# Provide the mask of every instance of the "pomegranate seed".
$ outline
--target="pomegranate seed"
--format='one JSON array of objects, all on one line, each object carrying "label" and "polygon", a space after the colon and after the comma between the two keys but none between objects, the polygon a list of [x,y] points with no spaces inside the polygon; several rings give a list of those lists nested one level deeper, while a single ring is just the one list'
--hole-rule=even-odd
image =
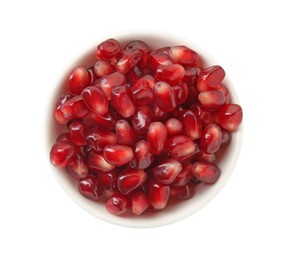
[{"label": "pomegranate seed", "polygon": [[70,136],[74,143],[78,145],[79,146],[83,146],[87,144],[86,137],[87,128],[83,122],[79,121],[73,121],[69,126],[69,130]]},{"label": "pomegranate seed", "polygon": [[117,139],[117,143],[120,144],[132,146],[134,142],[135,136],[134,130],[133,129],[129,123],[126,120],[122,119],[123,120],[118,120],[116,123],[115,128]]},{"label": "pomegranate seed", "polygon": [[147,134],[147,139],[149,146],[151,152],[156,155],[160,154],[163,151],[164,145],[167,139],[167,131],[164,125],[160,122],[152,122],[149,127]]},{"label": "pomegranate seed", "polygon": [[57,137],[56,142],[69,142],[71,144],[75,145],[72,139],[71,138],[69,133],[63,133],[61,134]]},{"label": "pomegranate seed", "polygon": [[67,171],[74,177],[78,179],[80,179],[84,178],[88,175],[89,171],[87,160],[85,156],[81,153],[77,153],[75,157],[72,161],[67,167]]},{"label": "pomegranate seed", "polygon": [[109,163],[115,166],[120,166],[124,165],[128,163],[132,160],[134,156],[132,148],[128,147],[130,146],[122,145],[110,145],[105,147],[103,152],[104,156],[104,159]]},{"label": "pomegranate seed", "polygon": [[82,92],[82,97],[87,107],[92,111],[99,115],[103,115],[107,113],[108,111],[108,101],[106,96],[104,92],[101,88],[92,86],[88,87],[86,87]]},{"label": "pomegranate seed", "polygon": [[202,126],[204,127],[209,124],[215,122],[215,118],[216,112],[217,111],[213,110],[206,109],[199,104],[197,103],[191,106],[190,109],[200,120]]},{"label": "pomegranate seed", "polygon": [[231,139],[231,135],[230,132],[226,131],[228,130],[222,129],[220,130],[222,130],[222,134],[221,147],[225,147],[226,146],[230,143]]},{"label": "pomegranate seed", "polygon": [[169,55],[169,53],[170,47],[168,46],[164,47],[163,47],[156,50],[155,52],[159,53],[163,53],[167,55]]},{"label": "pomegranate seed", "polygon": [[204,128],[200,139],[200,146],[201,150],[207,153],[213,153],[217,152],[220,147],[222,139],[222,134],[220,126],[214,123],[211,123]]},{"label": "pomegranate seed", "polygon": [[154,160],[154,156],[149,150],[149,148],[147,142],[144,140],[140,140],[140,141],[136,143],[134,150],[134,157],[132,161],[131,162],[131,166],[134,168],[141,169],[145,169],[149,167],[152,163]]},{"label": "pomegranate seed", "polygon": [[243,115],[242,110],[242,109],[239,105],[235,104],[226,104],[228,105],[224,105],[218,112],[217,117],[218,122],[222,127],[230,132],[236,131],[238,127],[241,123]]},{"label": "pomegranate seed", "polygon": [[150,202],[154,209],[164,209],[168,201],[170,193],[170,187],[161,183],[157,183],[156,181],[152,180],[149,184],[149,196]]},{"label": "pomegranate seed", "polygon": [[114,215],[120,215],[126,212],[130,207],[130,202],[128,198],[124,195],[119,193],[114,193],[106,202],[105,206],[108,211],[109,212]]},{"label": "pomegranate seed", "polygon": [[173,64],[169,65],[159,66],[156,71],[155,76],[159,81],[163,81],[169,83],[170,85],[174,85],[178,84],[185,74],[185,70],[181,65],[177,64]]},{"label": "pomegranate seed", "polygon": [[213,91],[209,91],[201,92],[198,96],[198,98],[202,106],[208,109],[215,108],[217,108],[223,105],[223,103],[224,105],[226,100],[223,92],[219,90],[211,90]]},{"label": "pomegranate seed", "polygon": [[175,118],[170,118],[164,123],[165,129],[166,127],[168,137],[172,137],[172,136],[181,134],[183,130],[183,126],[182,122]]},{"label": "pomegranate seed", "polygon": [[92,150],[89,154],[88,157],[88,161],[89,167],[91,170],[104,172],[108,172],[114,169],[115,167],[107,162],[108,161],[105,161],[103,154],[97,153],[96,152]]},{"label": "pomegranate seed", "polygon": [[[110,130],[114,130],[115,128],[115,124],[117,120],[120,120],[120,117],[115,113],[109,110],[106,114],[102,115],[98,115],[94,113],[92,113],[90,114],[91,120],[97,124],[97,123]],[[94,127],[94,124],[93,125]]]},{"label": "pomegranate seed", "polygon": [[156,179],[159,183],[168,184],[172,184],[182,169],[182,165],[176,160],[172,159],[168,159],[158,164],[153,170],[153,174]]},{"label": "pomegranate seed", "polygon": [[79,66],[72,70],[69,77],[69,88],[71,92],[72,93],[78,95],[81,93],[84,88],[88,86],[91,82],[91,78],[86,68]]},{"label": "pomegranate seed", "polygon": [[172,60],[176,63],[183,65],[192,66],[197,66],[199,61],[199,57],[197,53],[194,51],[184,46],[174,46],[169,49],[169,55]]},{"label": "pomegranate seed", "polygon": [[157,105],[158,104],[154,103],[152,105],[152,110],[153,120],[155,121],[159,121],[163,122],[167,120],[168,119],[170,115],[166,112],[162,111]]},{"label": "pomegranate seed", "polygon": [[62,142],[56,142],[52,147],[50,153],[50,160],[53,165],[57,167],[66,167],[75,157],[77,152],[76,147],[72,144],[68,142],[64,142],[60,141]]},{"label": "pomegranate seed", "polygon": [[217,88],[225,77],[225,72],[222,67],[221,67],[217,65],[201,70],[201,72],[199,74],[197,81],[197,87],[200,92],[203,92],[212,90]]},{"label": "pomegranate seed", "polygon": [[86,116],[89,112],[81,96],[75,96],[67,101],[62,105],[61,110],[63,114],[64,118],[71,119],[82,118]]},{"label": "pomegranate seed", "polygon": [[93,149],[98,152],[103,151],[104,147],[108,145],[112,145],[116,143],[117,139],[116,135],[112,132],[105,129],[96,128],[90,130],[88,134],[87,132],[86,138],[88,145]]},{"label": "pomegranate seed", "polygon": [[141,109],[136,112],[135,113],[132,118],[132,125],[134,130],[136,134],[141,135],[142,135],[146,134],[148,130],[151,123],[151,119],[150,112],[147,108],[145,109],[139,108]]},{"label": "pomegranate seed", "polygon": [[115,171],[109,171],[111,172],[104,173],[100,173],[97,175],[98,183],[105,189],[110,190],[108,191],[113,191],[117,189],[117,172]]},{"label": "pomegranate seed", "polygon": [[142,53],[140,50],[136,49],[130,49],[122,51],[124,52],[122,56],[117,63],[116,66],[117,71],[121,72],[121,73],[125,74],[132,70],[137,64],[141,58],[142,57]]},{"label": "pomegranate seed", "polygon": [[181,200],[185,200],[189,199],[193,197],[195,192],[195,185],[193,183],[189,183],[189,184],[182,186],[171,186],[170,193],[170,197],[174,199]]},{"label": "pomegranate seed", "polygon": [[119,42],[114,39],[109,39],[105,41],[98,45],[96,53],[96,56],[101,60],[108,60],[112,58],[117,56],[121,51],[121,47],[119,43]]},{"label": "pomegranate seed", "polygon": [[170,57],[166,54],[162,52],[153,52],[149,54],[148,61],[148,66],[151,70],[156,71],[159,66],[164,65],[169,65],[173,64],[173,62]]},{"label": "pomegranate seed", "polygon": [[97,77],[100,78],[104,76],[108,75],[114,72],[115,72],[115,68],[108,62],[106,61],[102,61],[100,60],[96,62],[94,66],[94,72]]},{"label": "pomegranate seed", "polygon": [[128,168],[120,173],[118,176],[117,183],[119,191],[123,194],[128,194],[136,189],[143,184],[146,180],[147,176],[145,172],[143,170]]},{"label": "pomegranate seed", "polygon": [[197,185],[201,183],[201,181],[196,179],[194,176],[192,176],[190,181],[191,181],[192,184]]},{"label": "pomegranate seed", "polygon": [[134,99],[137,105],[141,105],[143,106],[152,103],[154,98],[152,89],[149,86],[149,84],[147,80],[143,79],[139,79],[130,89],[132,93]]},{"label": "pomegranate seed", "polygon": [[83,196],[87,198],[95,201],[101,198],[103,191],[100,185],[98,185],[98,182],[96,176],[92,175],[88,175],[88,176],[84,178],[79,181],[78,186],[79,191]]},{"label": "pomegranate seed", "polygon": [[96,77],[94,71],[94,66],[90,66],[87,70],[90,77],[90,81],[89,85],[92,85],[95,81]]},{"label": "pomegranate seed", "polygon": [[182,82],[181,83],[180,85],[176,85],[172,87],[174,91],[175,99],[176,104],[180,105],[184,103],[185,103],[186,99],[187,101],[188,95],[188,87],[186,83]]},{"label": "pomegranate seed", "polygon": [[208,162],[214,162],[216,159],[216,157],[214,153],[206,153],[202,151],[200,151],[194,158],[195,161],[200,160]]},{"label": "pomegranate seed", "polygon": [[172,110],[176,107],[174,90],[173,89],[168,83],[161,81],[160,81],[156,83],[153,90],[154,92],[154,96],[155,102],[160,109],[161,110],[165,112],[171,111]]},{"label": "pomegranate seed", "polygon": [[202,128],[200,120],[193,112],[188,110],[188,111],[185,112],[182,117],[182,121],[184,128],[184,130],[185,134],[193,140],[195,140],[201,137],[202,132]]},{"label": "pomegranate seed", "polygon": [[165,142],[165,147],[171,155],[174,158],[178,159],[182,159],[186,157],[188,157],[192,155],[197,151],[197,147],[195,143],[189,137],[182,135],[176,135],[178,136],[174,136],[167,140],[166,144]]},{"label": "pomegranate seed", "polygon": [[129,89],[125,86],[121,86],[119,87],[115,87],[112,91],[111,100],[112,98],[112,104],[113,106],[116,110],[122,117],[127,118],[131,116],[135,113],[135,107],[133,102],[130,96]]},{"label": "pomegranate seed", "polygon": [[192,176],[192,164],[188,163],[186,163],[182,165],[182,169],[181,170],[177,176],[172,184],[172,186],[183,186],[187,184],[190,180]]},{"label": "pomegranate seed", "polygon": [[56,122],[62,125],[66,124],[69,120],[70,119],[65,118],[63,112],[61,110],[62,105],[72,98],[73,96],[68,94],[64,94],[66,95],[61,96],[60,100],[57,103],[55,107],[54,115]]},{"label": "pomegranate seed", "polygon": [[146,43],[142,41],[136,40],[134,41],[129,42],[125,48],[126,50],[130,50],[135,49],[140,50],[142,54],[141,60],[139,61],[139,65],[145,67],[147,65],[148,55],[149,49]]},{"label": "pomegranate seed", "polygon": [[220,170],[215,164],[203,161],[198,161],[194,163],[192,167],[192,171],[193,175],[196,179],[205,183],[211,184],[215,183],[218,179],[220,175]]},{"label": "pomegranate seed", "polygon": [[223,92],[226,100],[226,102],[224,103],[229,104],[231,100],[231,99],[229,91],[227,87],[223,85],[220,85],[217,89]]},{"label": "pomegranate seed", "polygon": [[131,205],[132,211],[135,215],[139,215],[143,213],[150,205],[150,202],[148,196],[143,192],[138,191],[133,194],[132,193],[131,200]]},{"label": "pomegranate seed", "polygon": [[188,88],[188,95],[187,99],[184,104],[183,107],[185,107],[187,109],[193,104],[197,102],[198,102],[198,97],[199,93],[195,85],[189,85]]},{"label": "pomegranate seed", "polygon": [[196,68],[190,67],[186,67],[185,70],[185,74],[182,80],[190,86],[192,85],[196,85],[197,83],[198,73]]},{"label": "pomegranate seed", "polygon": [[139,68],[136,65],[132,70],[127,73],[126,76],[131,85],[135,84],[143,75]]},{"label": "pomegranate seed", "polygon": [[106,95],[108,100],[111,100],[111,96],[112,90],[114,87],[124,85],[126,82],[126,78],[122,73],[118,72],[114,72],[101,78],[100,80],[96,81],[96,86],[100,86]]},{"label": "pomegranate seed", "polygon": [[154,77],[148,74],[144,76],[141,78],[145,80],[148,82],[150,88],[153,89],[156,82]]}]

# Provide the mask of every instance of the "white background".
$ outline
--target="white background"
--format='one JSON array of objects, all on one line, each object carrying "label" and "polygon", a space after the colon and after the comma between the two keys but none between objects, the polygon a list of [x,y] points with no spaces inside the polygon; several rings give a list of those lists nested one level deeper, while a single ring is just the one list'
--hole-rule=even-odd
[{"label": "white background", "polygon": [[[284,208],[285,204],[284,129],[284,68],[285,50],[284,31],[285,19],[283,1],[178,1],[39,1],[11,1],[0,2],[0,123],[1,168],[0,173],[0,259],[189,259],[285,259],[284,245],[285,221]],[[80,208],[65,194],[50,171],[45,136],[48,100],[63,70],[83,52],[98,40],[117,32],[135,29],[152,29],[175,33],[191,40],[211,53],[225,69],[236,87],[244,112],[244,141],[239,161],[229,182],[213,201],[193,216],[172,225],[151,229],[132,229],[112,225],[95,218]]]}]

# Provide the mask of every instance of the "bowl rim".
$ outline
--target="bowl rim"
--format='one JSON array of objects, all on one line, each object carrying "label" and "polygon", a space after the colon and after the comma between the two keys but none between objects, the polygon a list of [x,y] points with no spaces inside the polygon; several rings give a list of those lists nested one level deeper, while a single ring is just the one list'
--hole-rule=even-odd
[{"label": "bowl rim", "polygon": [[[106,211],[102,214],[96,212],[87,206],[85,199],[78,191],[74,191],[74,187],[71,189],[70,185],[67,185],[67,181],[58,173],[63,170],[55,167],[49,164],[55,178],[67,195],[79,206],[94,216],[106,222],[120,226],[132,228],[150,228],[159,227],[172,224],[191,216],[199,211],[217,196],[217,195],[223,188],[231,176],[237,163],[241,151],[243,135],[243,122],[234,134],[235,136],[235,144],[233,153],[224,179],[220,184],[216,183],[216,187],[204,198],[194,210],[186,211],[182,214],[177,214],[173,217],[157,218],[149,218],[155,221],[140,222],[139,223],[135,221],[136,217],[132,217],[132,221],[126,221],[127,218],[120,216],[114,216]],[[72,64],[65,68],[62,68],[63,73],[59,74],[59,78],[49,97],[49,105],[47,109],[47,117],[45,138],[46,140],[48,155],[54,140],[51,133],[52,124],[54,124],[53,111],[56,98],[67,74],[73,67],[78,65],[84,58],[94,50],[97,44],[109,38],[114,38],[121,42],[133,39],[151,39],[151,38],[163,41],[175,38],[175,42],[180,42],[184,45],[190,46],[207,60],[211,60],[211,63],[219,64],[216,59],[211,56],[205,49],[187,38],[179,36],[174,33],[152,30],[132,30],[130,31],[121,31],[105,37],[102,39],[95,40],[91,47],[84,50]],[[235,88],[232,82],[229,78],[228,73],[224,81],[229,88],[232,98],[236,104],[240,104],[240,102]]]}]

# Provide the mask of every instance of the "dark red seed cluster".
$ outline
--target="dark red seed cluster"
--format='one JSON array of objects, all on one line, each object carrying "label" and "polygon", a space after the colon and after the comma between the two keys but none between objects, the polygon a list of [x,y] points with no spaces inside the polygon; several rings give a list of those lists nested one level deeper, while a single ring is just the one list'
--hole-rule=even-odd
[{"label": "dark red seed cluster", "polygon": [[123,47],[114,39],[109,39],[97,46],[96,53],[96,63],[88,68],[78,66],[69,74],[69,92],[60,97],[56,104],[54,114],[56,122],[66,127],[66,132],[59,135],[50,152],[51,163],[55,166],[65,168],[70,175],[78,179],[78,188],[80,193],[87,198],[93,200],[105,199],[106,208],[110,213],[118,215],[130,210],[137,216],[148,210],[163,210],[170,199],[179,200],[190,199],[194,194],[196,185],[202,182],[212,184],[217,181],[221,173],[219,168],[214,162],[219,149],[228,145],[233,131],[237,130],[242,120],[242,110],[239,105],[231,103],[229,90],[222,83],[226,72],[218,65],[204,68],[196,52],[185,46],[164,47],[156,50],[151,50],[146,43],[138,40],[132,41]]}]

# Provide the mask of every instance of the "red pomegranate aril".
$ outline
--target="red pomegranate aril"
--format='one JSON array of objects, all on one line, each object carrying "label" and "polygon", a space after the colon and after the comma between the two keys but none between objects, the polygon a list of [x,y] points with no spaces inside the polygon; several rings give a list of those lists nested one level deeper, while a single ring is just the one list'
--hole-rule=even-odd
[{"label": "red pomegranate aril", "polygon": [[226,104],[230,104],[231,103],[231,99],[229,91],[227,87],[223,85],[220,85],[217,89],[223,92],[226,100],[225,102]]},{"label": "red pomegranate aril", "polygon": [[222,134],[221,147],[225,147],[226,146],[230,143],[231,139],[231,133],[228,131],[222,128],[221,131],[222,129]]},{"label": "red pomegranate aril", "polygon": [[127,73],[126,75],[128,82],[132,85],[136,83],[143,75],[139,68],[136,65],[132,70]]},{"label": "red pomegranate aril", "polygon": [[117,143],[120,144],[131,146],[134,144],[135,140],[135,135],[134,130],[131,126],[126,120],[122,119],[117,121],[115,126],[115,130],[117,138]]},{"label": "red pomegranate aril", "polygon": [[121,119],[121,117],[117,114],[110,110],[105,114],[103,115],[98,115],[95,113],[91,113],[90,116],[91,120],[93,124],[92,123],[93,127],[95,122],[95,125],[98,124],[104,127],[109,130],[113,130],[115,129],[115,125],[116,121]]},{"label": "red pomegranate aril", "polygon": [[142,105],[143,106],[152,103],[154,98],[152,89],[149,86],[149,84],[147,80],[143,79],[138,79],[138,81],[136,81],[134,85],[132,85],[130,89],[136,104],[138,105]]},{"label": "red pomegranate aril", "polygon": [[198,96],[198,98],[202,106],[208,109],[217,108],[222,106],[225,102],[226,101],[225,96],[223,92],[219,90],[213,90],[209,91],[201,92]]},{"label": "red pomegranate aril", "polygon": [[172,60],[176,63],[183,65],[192,66],[194,67],[198,65],[199,59],[199,58],[198,54],[194,51],[190,49],[185,46],[174,46],[169,49],[169,55]]},{"label": "red pomegranate aril", "polygon": [[172,186],[183,186],[189,183],[190,180],[192,176],[192,164],[191,164],[187,162],[182,165],[182,169],[181,170],[177,176],[172,184]]},{"label": "red pomegranate aril", "polygon": [[190,109],[200,120],[202,127],[204,127],[209,124],[215,122],[216,112],[215,110],[207,109],[203,107],[199,104],[197,103],[193,103],[195,104],[191,105]]},{"label": "red pomegranate aril", "polygon": [[169,46],[165,46],[165,47],[160,48],[155,51],[155,52],[159,53],[163,53],[167,55],[169,55],[170,46],[169,48]]},{"label": "red pomegranate aril", "polygon": [[158,104],[154,103],[152,105],[152,115],[153,121],[159,121],[163,122],[167,120],[170,116],[171,115],[167,112],[162,111],[157,105]]},{"label": "red pomegranate aril", "polygon": [[119,72],[115,72],[108,75],[107,75],[96,81],[96,86],[100,86],[106,95],[108,100],[111,100],[111,95],[113,88],[117,86],[121,86],[125,84],[126,82],[126,76]]},{"label": "red pomegranate aril", "polygon": [[102,188],[98,183],[96,176],[92,175],[88,175],[88,176],[80,180],[78,184],[78,188],[80,193],[85,197],[91,200],[97,201],[96,200],[100,199],[103,193],[103,189]]},{"label": "red pomegranate aril", "polygon": [[74,96],[67,94],[66,94],[62,96],[61,97],[57,103],[56,104],[54,113],[54,117],[58,124],[62,125],[66,124],[69,120],[68,118],[65,118],[63,112],[61,110],[62,105],[72,98]]},{"label": "red pomegranate aril", "polygon": [[50,153],[50,160],[53,165],[57,167],[65,167],[75,158],[77,151],[76,147],[72,144],[68,142],[67,142],[59,141],[61,142],[56,142],[52,147]]},{"label": "red pomegranate aril", "polygon": [[180,160],[186,157],[188,157],[196,153],[197,147],[197,146],[188,136],[180,135],[176,135],[167,140],[166,144],[165,142],[165,147],[171,155],[173,158],[180,159]]},{"label": "red pomegranate aril", "polygon": [[162,52],[153,52],[149,54],[148,59],[148,63],[147,61],[148,66],[151,70],[156,71],[159,66],[164,65],[169,65],[173,64],[173,62],[170,57],[166,54]]},{"label": "red pomegranate aril", "polygon": [[156,82],[155,78],[151,75],[149,74],[146,75],[141,78],[145,80],[148,82],[150,88],[153,89]]},{"label": "red pomegranate aril", "polygon": [[69,133],[63,133],[61,134],[57,137],[56,142],[68,142],[75,145],[72,139],[71,138]]},{"label": "red pomegranate aril", "polygon": [[188,95],[187,99],[183,105],[186,109],[189,109],[190,106],[195,103],[198,102],[198,97],[199,93],[195,85],[189,85],[188,88]]},{"label": "red pomegranate aril", "polygon": [[84,154],[80,153],[77,153],[75,157],[67,167],[67,171],[74,177],[78,179],[80,179],[84,178],[88,175],[89,171],[87,160]]},{"label": "red pomegranate aril", "polygon": [[222,67],[216,65],[201,70],[201,71],[198,76],[197,83],[197,87],[200,92],[203,92],[212,90],[217,88],[225,77],[225,72]]},{"label": "red pomegranate aril", "polygon": [[90,66],[87,70],[90,77],[90,81],[89,85],[90,85],[94,84],[96,77],[95,73],[94,72],[94,66]]},{"label": "red pomegranate aril", "polygon": [[108,100],[104,92],[101,88],[94,86],[89,86],[84,89],[81,94],[83,99],[83,100],[88,108],[95,113],[99,115],[103,115],[107,113],[108,111]]},{"label": "red pomegranate aril", "polygon": [[87,130],[87,128],[83,122],[79,121],[73,121],[69,126],[69,130],[70,136],[74,143],[79,146],[83,146],[87,144],[86,136]]},{"label": "red pomegranate aril", "polygon": [[153,154],[150,151],[147,142],[144,140],[139,140],[141,141],[137,142],[134,148],[134,157],[132,161],[131,162],[131,167],[139,169],[145,169],[149,167],[155,159]]},{"label": "red pomegranate aril", "polygon": [[97,77],[100,78],[104,76],[108,75],[114,72],[115,72],[115,68],[107,61],[102,61],[100,60],[96,62],[94,66],[94,72]]},{"label": "red pomegranate aril", "polygon": [[131,205],[129,200],[125,195],[118,193],[114,193],[111,197],[110,196],[106,202],[105,206],[109,213],[113,214],[114,215],[120,215],[126,212],[127,212]]},{"label": "red pomegranate aril", "polygon": [[141,215],[150,205],[149,197],[148,197],[146,193],[140,191],[136,191],[136,192],[132,194],[131,199],[131,204],[132,212],[136,215]]},{"label": "red pomegranate aril", "polygon": [[68,83],[69,85],[70,92],[74,94],[79,95],[85,87],[86,87],[91,83],[91,79],[90,75],[87,70],[87,69],[81,66],[74,68],[73,70],[70,74]]},{"label": "red pomegranate aril", "polygon": [[132,148],[128,146],[124,145],[110,145],[105,147],[103,152],[104,158],[107,162],[117,167],[120,166],[125,165],[130,162],[133,158],[134,156]]},{"label": "red pomegranate aril", "polygon": [[194,158],[195,161],[200,160],[212,163],[213,162],[217,159],[216,158],[215,153],[206,153],[202,151],[200,151]]},{"label": "red pomegranate aril", "polygon": [[141,66],[146,66],[148,58],[148,56],[149,48],[145,42],[138,40],[133,41],[129,42],[125,48],[127,50],[136,49],[141,51],[142,55],[142,57],[140,61],[139,62]]},{"label": "red pomegranate aril", "polygon": [[67,101],[62,105],[61,110],[63,114],[64,117],[68,119],[77,119],[85,117],[89,112],[89,111],[83,100],[81,96],[75,96]]},{"label": "red pomegranate aril", "polygon": [[192,85],[196,85],[197,83],[198,73],[196,68],[192,67],[186,67],[185,70],[185,74],[182,80],[190,86]]},{"label": "red pomegranate aril", "polygon": [[96,55],[100,60],[108,60],[112,58],[117,56],[121,51],[121,47],[119,42],[114,39],[111,38],[103,42],[97,46]]},{"label": "red pomegranate aril", "polygon": [[183,126],[182,122],[175,118],[169,118],[164,124],[164,125],[166,128],[168,137],[170,137],[181,134],[183,131]]},{"label": "red pomegranate aril", "polygon": [[146,180],[147,176],[145,172],[143,170],[137,169],[128,168],[128,169],[122,171],[118,176],[117,181],[117,185],[118,189],[121,193],[126,195],[135,190],[143,184]]},{"label": "red pomegranate aril", "polygon": [[151,180],[149,184],[149,196],[150,202],[153,208],[158,210],[160,209],[164,209],[168,201],[170,193],[170,187],[161,183],[159,183],[154,180]]},{"label": "red pomegranate aril", "polygon": [[168,112],[172,110],[176,107],[175,96],[173,88],[167,83],[162,81],[160,81],[156,83],[153,90],[154,94],[154,98],[155,102],[160,109],[161,110],[165,112]]},{"label": "red pomegranate aril", "polygon": [[160,163],[154,167],[153,171],[153,175],[158,182],[161,183],[166,184],[168,185],[173,183],[177,176],[180,172],[182,170],[182,166],[180,162],[174,159],[170,158]]},{"label": "red pomegranate aril", "polygon": [[116,135],[112,132],[108,130],[99,128],[95,128],[93,129],[92,129],[87,133],[86,138],[88,145],[89,146],[97,152],[103,151],[104,147],[108,145],[112,145],[116,143],[117,139]]},{"label": "red pomegranate aril", "polygon": [[164,125],[160,122],[152,122],[149,127],[147,134],[147,141],[151,152],[156,155],[160,154],[163,151],[164,145],[167,139],[167,131]]},{"label": "red pomegranate aril", "polygon": [[172,198],[178,200],[185,200],[189,199],[193,197],[195,193],[195,185],[191,182],[183,186],[171,186],[170,191],[170,198]]},{"label": "red pomegranate aril", "polygon": [[155,72],[155,76],[159,81],[163,81],[173,86],[179,83],[185,75],[185,71],[184,67],[178,64],[172,64],[170,65],[159,66]]},{"label": "red pomegranate aril", "polygon": [[188,96],[188,87],[186,83],[182,82],[181,83],[181,84],[173,86],[172,87],[174,91],[175,99],[176,104],[178,105],[182,105],[187,100]]},{"label": "red pomegranate aril", "polygon": [[182,117],[182,121],[184,129],[184,133],[193,140],[199,139],[201,137],[202,131],[201,121],[200,120],[192,111],[189,110],[185,112]]},{"label": "red pomegranate aril", "polygon": [[200,139],[200,149],[204,152],[209,153],[213,153],[217,152],[220,147],[222,139],[222,134],[220,126],[214,123],[211,123],[204,128]]},{"label": "red pomegranate aril", "polygon": [[114,169],[115,167],[107,162],[104,158],[103,154],[101,153],[97,153],[93,150],[89,153],[88,158],[88,164],[90,169],[95,171],[108,172]]},{"label": "red pomegranate aril", "polygon": [[127,49],[129,50],[124,50],[122,55],[120,59],[118,61],[115,67],[116,67],[117,71],[122,72],[120,73],[125,74],[132,70],[137,64],[141,58],[142,57],[142,53],[140,50],[136,49]]},{"label": "red pomegranate aril", "polygon": [[192,173],[195,178],[200,181],[208,184],[212,184],[216,182],[220,176],[220,170],[216,164],[215,166],[215,164],[203,161],[196,161],[192,166]]},{"label": "red pomegranate aril", "polygon": [[99,185],[100,185],[105,189],[111,191],[113,191],[117,189],[117,177],[118,173],[114,170],[109,172],[103,173],[101,173],[101,172],[97,174],[97,178]]},{"label": "red pomegranate aril", "polygon": [[225,105],[219,110],[217,114],[217,118],[219,125],[230,132],[236,131],[240,124],[241,124],[243,115],[242,109],[239,105],[235,104],[229,104]]},{"label": "red pomegranate aril", "polygon": [[134,130],[136,134],[141,135],[139,136],[146,134],[148,130],[152,120],[151,119],[150,112],[145,109],[139,109],[139,110],[135,112],[135,113],[132,117],[132,125]]},{"label": "red pomegranate aril", "polygon": [[136,109],[131,97],[129,89],[125,86],[118,86],[120,87],[115,87],[112,91],[111,97],[112,105],[116,110],[122,117],[127,118],[133,115],[134,114]]}]

